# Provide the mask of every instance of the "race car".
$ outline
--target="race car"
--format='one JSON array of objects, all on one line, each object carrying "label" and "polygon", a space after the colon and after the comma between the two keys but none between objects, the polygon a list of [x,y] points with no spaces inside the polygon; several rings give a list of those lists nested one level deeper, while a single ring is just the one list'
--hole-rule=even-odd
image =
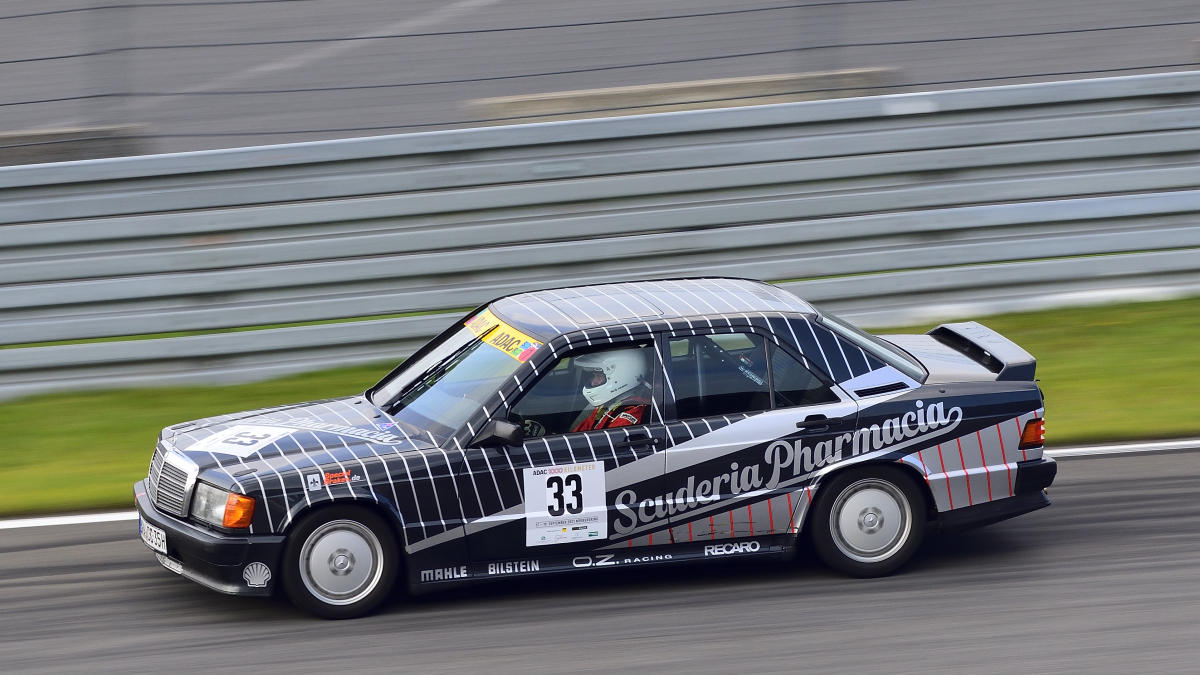
[{"label": "race car", "polygon": [[945,324],[923,335],[872,335],[769,284],[737,278],[689,278],[553,289],[502,297],[464,316],[363,394],[190,421],[163,429],[147,477],[134,486],[142,539],[166,568],[222,593],[266,596],[281,588],[296,605],[323,618],[349,618],[368,612],[386,598],[399,578],[413,595],[501,577],[756,556],[786,556],[807,545],[831,568],[860,578],[889,574],[914,556],[927,530],[945,532],[985,525],[1045,507],[1057,465],[1042,453],[1044,406],[1032,356],[996,332],[974,322]]}]

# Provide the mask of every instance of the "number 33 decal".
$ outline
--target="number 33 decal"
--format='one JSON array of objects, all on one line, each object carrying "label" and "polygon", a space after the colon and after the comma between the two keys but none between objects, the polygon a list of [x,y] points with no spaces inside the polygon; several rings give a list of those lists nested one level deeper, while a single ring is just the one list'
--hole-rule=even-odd
[{"label": "number 33 decal", "polygon": [[257,444],[261,441],[271,438],[274,434],[269,433],[261,434],[257,434],[243,431],[221,441],[225,444],[245,446],[252,446]]},{"label": "number 33 decal", "polygon": [[[548,504],[548,512],[551,517],[561,517],[564,513],[579,514],[584,510],[582,477],[578,474],[572,473],[564,477],[556,475],[547,478],[546,487],[554,491],[551,497],[554,501]],[[566,503],[569,496],[571,503]]]},{"label": "number 33 decal", "polygon": [[578,543],[589,541],[599,543],[607,539],[608,519],[604,467],[603,463],[596,462],[562,466],[529,467],[523,470],[526,519],[526,546]]}]

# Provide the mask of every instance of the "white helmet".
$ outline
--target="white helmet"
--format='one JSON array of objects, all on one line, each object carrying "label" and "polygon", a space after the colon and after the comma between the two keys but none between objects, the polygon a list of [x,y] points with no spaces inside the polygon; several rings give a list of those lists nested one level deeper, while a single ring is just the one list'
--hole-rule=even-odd
[{"label": "white helmet", "polygon": [[583,386],[582,393],[592,406],[599,406],[636,387],[645,381],[645,359],[642,348],[633,347],[582,355],[574,359],[575,365],[586,370],[603,373],[606,381],[597,386]]}]

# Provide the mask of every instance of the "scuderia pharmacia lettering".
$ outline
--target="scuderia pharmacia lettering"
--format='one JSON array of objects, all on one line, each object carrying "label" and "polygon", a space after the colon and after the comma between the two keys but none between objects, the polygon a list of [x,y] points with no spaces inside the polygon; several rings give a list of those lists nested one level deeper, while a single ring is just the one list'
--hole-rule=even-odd
[{"label": "scuderia pharmacia lettering", "polygon": [[[930,436],[942,434],[958,426],[964,416],[960,407],[952,407],[948,411],[942,401],[925,406],[922,401],[917,401],[914,409],[893,418],[806,446],[803,438],[792,441],[782,439],[771,443],[765,450],[763,462],[743,466],[731,461],[729,471],[697,481],[696,476],[688,476],[685,486],[674,492],[642,500],[631,488],[617,494],[615,505],[618,515],[612,527],[617,535],[629,535],[641,524],[659,522],[670,516],[721,501],[723,489],[733,495],[778,488],[781,482],[802,478],[813,471],[840,461],[848,455],[852,457],[883,450],[893,450],[913,445]],[[784,469],[791,467],[791,477],[784,476]]]}]

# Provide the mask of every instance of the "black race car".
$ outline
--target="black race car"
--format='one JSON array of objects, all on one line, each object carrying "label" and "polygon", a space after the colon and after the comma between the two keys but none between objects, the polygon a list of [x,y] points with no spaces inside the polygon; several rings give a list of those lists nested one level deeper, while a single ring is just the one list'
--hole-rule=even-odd
[{"label": "black race car", "polygon": [[399,577],[414,594],[497,577],[741,556],[788,555],[803,537],[830,567],[855,576],[887,575],[911,557],[929,526],[945,531],[987,524],[1044,507],[1057,465],[1042,453],[1043,401],[1029,353],[978,323],[945,324],[924,335],[873,336],[768,284],[740,279],[696,278],[555,289],[504,297],[463,317],[363,395],[240,413],[179,424],[163,430],[145,480],[134,485],[142,537],[166,568],[213,589],[230,594],[269,595],[280,586],[299,607],[329,619],[361,615],[386,597]]}]

